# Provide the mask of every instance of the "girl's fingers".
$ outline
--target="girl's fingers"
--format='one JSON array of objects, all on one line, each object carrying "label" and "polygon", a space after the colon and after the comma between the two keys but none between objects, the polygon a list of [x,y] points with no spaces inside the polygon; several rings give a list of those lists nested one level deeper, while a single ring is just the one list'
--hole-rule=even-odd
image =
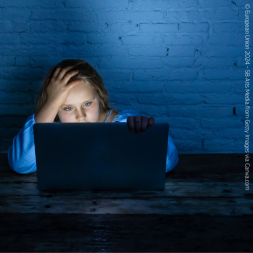
[{"label": "girl's fingers", "polygon": [[155,121],[153,117],[149,117],[151,118],[148,118],[148,129],[150,129],[153,125],[155,122]]},{"label": "girl's fingers", "polygon": [[[62,80],[66,83],[68,83],[71,77],[79,73],[79,71],[78,70],[74,70],[72,71],[71,71],[67,73],[66,74]],[[79,80],[78,81],[79,83]]]},{"label": "girl's fingers", "polygon": [[145,117],[147,116],[143,116],[137,115],[139,116],[129,116],[127,119],[128,127],[131,132],[135,131],[137,133],[145,132],[145,130],[150,128],[152,127],[154,123],[154,119],[153,117],[149,118]]},{"label": "girl's fingers", "polygon": [[[74,72],[68,73],[66,72],[70,71],[73,67],[74,69],[74,66],[69,66],[62,68],[58,76],[56,77],[60,79],[70,79],[70,74]],[[68,80],[64,80],[66,81]]]},{"label": "girl's fingers", "polygon": [[129,116],[127,119],[127,123],[129,131],[132,131],[130,132],[134,131],[134,117],[133,116]]},{"label": "girl's fingers", "polygon": [[135,132],[137,133],[141,132],[142,116],[138,115],[139,116],[134,116],[134,122]]},{"label": "girl's fingers", "polygon": [[141,132],[145,132],[146,128],[147,130],[148,122],[148,118],[145,116],[141,116]]},{"label": "girl's fingers", "polygon": [[56,68],[53,74],[52,78],[56,78],[61,70],[61,68],[59,67],[57,68]]}]

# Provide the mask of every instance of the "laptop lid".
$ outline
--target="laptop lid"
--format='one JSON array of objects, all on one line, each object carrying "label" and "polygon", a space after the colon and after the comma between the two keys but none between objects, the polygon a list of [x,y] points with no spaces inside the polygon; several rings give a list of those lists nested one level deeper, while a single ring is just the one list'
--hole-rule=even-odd
[{"label": "laptop lid", "polygon": [[37,123],[33,124],[38,185],[38,190],[61,190],[115,190],[163,190],[165,186],[165,177],[169,127],[168,123],[156,123],[149,129],[142,133],[137,134],[129,131],[127,123],[116,124],[111,122],[109,123],[60,123],[56,124],[48,123]]}]

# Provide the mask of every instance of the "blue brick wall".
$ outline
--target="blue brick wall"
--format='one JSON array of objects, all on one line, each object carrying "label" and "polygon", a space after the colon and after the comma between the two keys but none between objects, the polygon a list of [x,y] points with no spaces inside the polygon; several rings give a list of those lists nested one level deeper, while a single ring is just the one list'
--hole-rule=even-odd
[{"label": "blue brick wall", "polygon": [[[67,58],[80,58],[89,62],[102,76],[110,97],[110,104],[119,110],[130,109],[138,110],[142,115],[153,116],[157,122],[168,122],[170,126],[170,133],[180,153],[244,153],[244,141],[245,99],[244,78],[245,64],[244,60],[245,4],[253,1],[203,0],[173,1],[169,0],[46,0],[40,1],[0,0],[0,31],[1,35],[0,58],[1,135],[0,152],[7,152],[13,138],[24,125],[25,120],[33,113],[34,103],[39,91],[42,78],[52,66]],[[253,9],[252,2],[250,17],[250,30],[253,35],[252,15]],[[250,68],[252,71],[252,59]]]}]

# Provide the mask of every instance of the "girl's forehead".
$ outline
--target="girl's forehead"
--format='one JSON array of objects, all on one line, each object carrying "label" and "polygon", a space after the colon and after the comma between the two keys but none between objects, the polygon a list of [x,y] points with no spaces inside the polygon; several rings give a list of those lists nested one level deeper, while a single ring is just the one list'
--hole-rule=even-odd
[{"label": "girl's forehead", "polygon": [[94,88],[95,87],[93,87],[82,85],[81,82],[79,86],[79,84],[73,87],[70,91],[67,98],[64,103],[65,104],[72,104],[79,103],[80,100],[80,103],[84,101],[93,100],[97,98],[98,98],[98,96]]},{"label": "girl's forehead", "polygon": [[91,86],[88,82],[86,83],[83,81],[81,81],[77,83],[78,84],[74,86],[70,91],[82,92],[85,93],[85,92],[88,93],[94,93],[95,90],[93,86]]}]

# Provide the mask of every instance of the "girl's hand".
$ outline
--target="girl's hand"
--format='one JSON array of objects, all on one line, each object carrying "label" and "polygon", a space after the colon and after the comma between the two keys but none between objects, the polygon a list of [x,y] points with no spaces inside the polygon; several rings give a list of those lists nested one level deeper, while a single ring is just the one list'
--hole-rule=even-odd
[{"label": "girl's hand", "polygon": [[50,81],[46,89],[47,101],[50,101],[57,104],[59,107],[63,104],[66,99],[68,95],[68,94],[73,87],[80,83],[80,81],[73,81],[69,84],[68,82],[72,76],[77,75],[79,71],[76,70],[70,71],[74,66],[69,66],[61,69],[60,67],[56,68]]},{"label": "girl's hand", "polygon": [[134,132],[134,129],[136,134],[143,132],[145,132],[146,129],[150,129],[153,125],[155,121],[153,117],[147,118],[149,117],[143,116],[129,116],[127,119],[128,127],[131,132]]}]

